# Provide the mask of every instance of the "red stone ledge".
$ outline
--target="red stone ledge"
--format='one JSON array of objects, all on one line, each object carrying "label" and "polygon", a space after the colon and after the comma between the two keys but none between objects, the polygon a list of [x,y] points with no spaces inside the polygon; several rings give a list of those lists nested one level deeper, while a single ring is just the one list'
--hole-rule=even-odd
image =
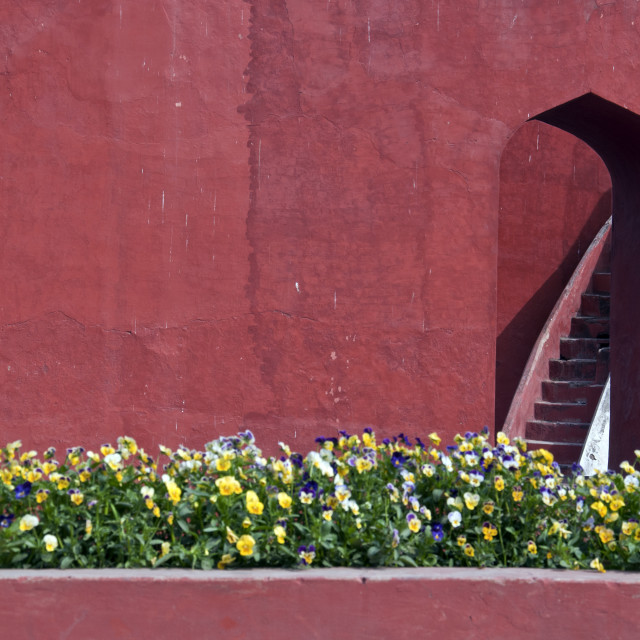
[{"label": "red stone ledge", "polygon": [[5,634],[14,640],[21,638],[101,639],[106,638],[156,638],[345,639],[429,638],[500,639],[578,638],[582,639],[636,638],[640,622],[640,574],[514,569],[429,568],[425,569],[345,569],[200,571],[178,570],[0,570],[0,617]]}]

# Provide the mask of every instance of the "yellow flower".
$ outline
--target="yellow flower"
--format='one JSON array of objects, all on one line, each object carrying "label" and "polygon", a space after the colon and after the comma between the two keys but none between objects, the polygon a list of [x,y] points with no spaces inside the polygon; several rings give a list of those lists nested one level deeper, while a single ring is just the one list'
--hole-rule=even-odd
[{"label": "yellow flower", "polygon": [[611,529],[604,527],[596,527],[596,531],[598,534],[603,544],[606,544],[612,541],[614,537],[614,533]]},{"label": "yellow flower", "polygon": [[81,482],[85,482],[90,479],[91,475],[91,473],[86,469],[85,469],[79,473],[79,478]]},{"label": "yellow flower", "polygon": [[115,453],[115,449],[108,444],[104,445],[99,449],[104,458],[105,457],[107,456]]},{"label": "yellow flower", "polygon": [[220,478],[216,479],[215,483],[219,490],[222,496],[228,496],[234,493],[238,494],[242,492],[242,489],[239,482],[232,476],[225,476]]},{"label": "yellow flower", "polygon": [[83,503],[84,498],[83,494],[78,491],[79,492],[74,492],[70,497],[71,501],[77,506],[78,506]]},{"label": "yellow flower", "polygon": [[504,480],[502,476],[498,475],[496,475],[494,479],[494,486],[496,490],[500,492],[504,490]]},{"label": "yellow flower", "polygon": [[364,446],[366,447],[373,448],[375,447],[375,435],[372,433],[364,432],[362,437]]},{"label": "yellow flower", "polygon": [[487,501],[489,502],[484,503],[482,509],[485,514],[490,515],[493,513],[495,505],[492,501]]},{"label": "yellow flower", "polygon": [[492,541],[498,534],[497,528],[492,524],[488,522],[485,522],[482,527],[482,531],[484,535],[484,539],[488,541]]},{"label": "yellow flower", "polygon": [[169,525],[173,525],[174,519],[174,517],[172,513],[169,513],[167,517],[167,521]]},{"label": "yellow flower", "polygon": [[89,519],[87,519],[85,525],[85,532],[87,536],[90,536],[92,532],[93,528],[92,521]]},{"label": "yellow flower", "polygon": [[356,461],[356,469],[360,474],[371,469],[373,465],[371,461],[365,458],[358,458]]},{"label": "yellow flower", "polygon": [[537,546],[535,542],[531,540],[530,540],[527,545],[527,551],[532,555],[537,555]]},{"label": "yellow flower", "polygon": [[27,474],[26,480],[32,483],[36,482],[41,479],[42,475],[42,473],[36,470],[30,470]]},{"label": "yellow flower", "polygon": [[224,554],[219,562],[218,561],[217,567],[222,570],[224,569],[230,564],[234,561],[234,559],[231,555],[227,554]]},{"label": "yellow flower", "polygon": [[468,543],[464,545],[464,554],[470,557],[474,557],[475,553],[473,546]]},{"label": "yellow flower", "polygon": [[614,511],[616,511],[622,507],[626,505],[622,497],[618,495],[615,495],[612,499],[609,505],[610,509]]},{"label": "yellow flower", "polygon": [[43,541],[47,552],[53,552],[58,546],[58,540],[55,535],[48,534],[43,537]]},{"label": "yellow flower", "polygon": [[238,537],[227,525],[226,530],[226,535],[227,540],[230,544],[234,544],[238,541]]},{"label": "yellow flower", "polygon": [[38,504],[40,504],[47,500],[49,496],[49,491],[45,489],[39,489],[36,493],[36,500]]},{"label": "yellow flower", "polygon": [[253,553],[253,548],[255,544],[255,540],[249,535],[243,535],[237,540],[236,547],[242,556],[251,556]]},{"label": "yellow flower", "polygon": [[328,509],[324,509],[322,514],[324,519],[329,522],[332,521],[333,510],[329,508]]},{"label": "yellow flower", "polygon": [[57,486],[58,490],[63,490],[68,488],[70,483],[68,478],[66,477],[62,477],[62,475],[58,481]]},{"label": "yellow flower", "polygon": [[258,515],[262,514],[264,507],[263,503],[259,499],[257,495],[254,491],[250,490],[251,491],[247,491],[246,498],[246,502],[247,510],[252,514]]},{"label": "yellow flower", "polygon": [[590,562],[590,567],[602,573],[606,573],[604,567],[598,558],[596,558]]},{"label": "yellow flower", "polygon": [[252,522],[250,519],[251,518],[246,517],[243,521],[242,524],[243,528],[247,529],[248,528],[251,526]]},{"label": "yellow flower", "polygon": [[166,541],[161,544],[161,550],[160,557],[162,557],[168,554],[170,550],[171,545],[170,542]]},{"label": "yellow flower", "polygon": [[597,512],[600,515],[603,519],[607,512],[607,506],[603,503],[601,501],[597,501],[591,504],[591,508]]},{"label": "yellow flower", "polygon": [[478,494],[473,494],[469,492],[465,492],[463,495],[464,501],[467,509],[472,510],[478,505],[480,498]]},{"label": "yellow flower", "polygon": [[158,505],[154,505],[152,513],[153,512],[154,517],[160,517],[160,507],[159,509]]},{"label": "yellow flower", "polygon": [[231,462],[228,460],[222,458],[218,458],[216,461],[216,469],[221,472],[229,470],[231,466]]},{"label": "yellow flower", "polygon": [[523,491],[519,489],[514,489],[512,492],[512,497],[514,501],[514,502],[518,502],[522,501],[523,497]]},{"label": "yellow flower", "polygon": [[622,533],[627,536],[630,536],[638,527],[639,526],[637,522],[623,522],[622,525]]},{"label": "yellow flower", "polygon": [[169,499],[174,505],[178,503],[181,499],[181,494],[182,492],[174,480],[172,480],[167,474],[163,474],[162,478],[168,493]]},{"label": "yellow flower", "polygon": [[458,536],[457,541],[458,546],[464,547],[467,542],[467,538],[464,536]]},{"label": "yellow flower", "polygon": [[436,447],[440,445],[441,441],[441,439],[436,432],[432,432],[432,433],[428,435],[429,440],[433,443]]},{"label": "yellow flower", "polygon": [[510,440],[509,439],[504,432],[501,431],[496,434],[496,439],[498,444],[500,444],[505,445],[505,446],[510,444]]},{"label": "yellow flower", "polygon": [[277,538],[278,543],[280,544],[284,544],[285,542],[286,534],[286,530],[280,525],[278,525],[274,527],[273,531]]},{"label": "yellow flower", "polygon": [[[419,519],[418,518],[414,516],[413,518],[409,519],[408,520],[408,526],[411,531],[415,533],[419,532],[421,528],[421,524]],[[414,514],[410,514],[408,515],[412,515]]]}]

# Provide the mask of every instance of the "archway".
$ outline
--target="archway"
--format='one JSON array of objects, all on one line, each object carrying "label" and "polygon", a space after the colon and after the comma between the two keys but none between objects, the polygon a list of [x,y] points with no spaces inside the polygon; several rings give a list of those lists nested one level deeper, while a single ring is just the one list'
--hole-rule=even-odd
[{"label": "archway", "polygon": [[640,116],[621,106],[590,93],[538,115],[535,119],[562,129],[581,139],[594,149],[606,164],[612,179],[613,212],[611,266],[612,273],[611,294],[611,420],[609,465],[613,468],[622,460],[632,455],[634,449],[640,448],[640,363],[640,333],[638,328],[640,317],[640,198]]},{"label": "archway", "polygon": [[593,238],[611,214],[611,181],[606,167],[594,150],[575,136],[542,122],[528,121],[514,132],[502,153],[500,172],[500,204],[498,222],[495,425],[497,430],[502,428],[517,387],[534,344],[555,304]]}]

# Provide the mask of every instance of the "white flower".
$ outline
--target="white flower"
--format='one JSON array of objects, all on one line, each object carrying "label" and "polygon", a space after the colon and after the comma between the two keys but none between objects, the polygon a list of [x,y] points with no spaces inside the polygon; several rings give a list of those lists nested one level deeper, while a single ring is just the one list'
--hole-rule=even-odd
[{"label": "white flower", "polygon": [[47,552],[51,552],[55,550],[58,546],[58,540],[56,536],[48,534],[43,537],[43,541],[45,545]]},{"label": "white flower", "polygon": [[22,517],[20,521],[19,528],[22,531],[28,531],[32,529],[37,526],[38,526],[39,522],[39,518],[35,515],[27,514]]},{"label": "white flower", "polygon": [[152,487],[149,487],[145,485],[141,487],[140,492],[144,499],[152,499],[154,495],[155,491]]},{"label": "white flower", "polygon": [[461,524],[462,516],[461,518],[461,513],[458,511],[453,511],[449,513],[448,514],[448,519],[451,524],[454,528],[459,526]]},{"label": "white flower", "polygon": [[123,468],[122,461],[122,456],[118,453],[112,453],[104,456],[104,461],[112,470],[117,471]]}]

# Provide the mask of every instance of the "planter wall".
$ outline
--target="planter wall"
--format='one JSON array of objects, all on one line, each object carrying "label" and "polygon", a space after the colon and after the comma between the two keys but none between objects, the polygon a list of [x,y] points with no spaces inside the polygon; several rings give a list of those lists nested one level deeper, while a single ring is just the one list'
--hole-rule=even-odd
[{"label": "planter wall", "polygon": [[181,570],[0,571],[0,613],[3,629],[14,638],[94,639],[121,638],[213,638],[282,639],[299,638],[338,639],[441,638],[538,640],[544,637],[595,640],[636,637],[640,621],[640,575],[632,574],[515,569],[437,569],[361,570],[341,569],[297,571],[271,570],[194,572]]}]

